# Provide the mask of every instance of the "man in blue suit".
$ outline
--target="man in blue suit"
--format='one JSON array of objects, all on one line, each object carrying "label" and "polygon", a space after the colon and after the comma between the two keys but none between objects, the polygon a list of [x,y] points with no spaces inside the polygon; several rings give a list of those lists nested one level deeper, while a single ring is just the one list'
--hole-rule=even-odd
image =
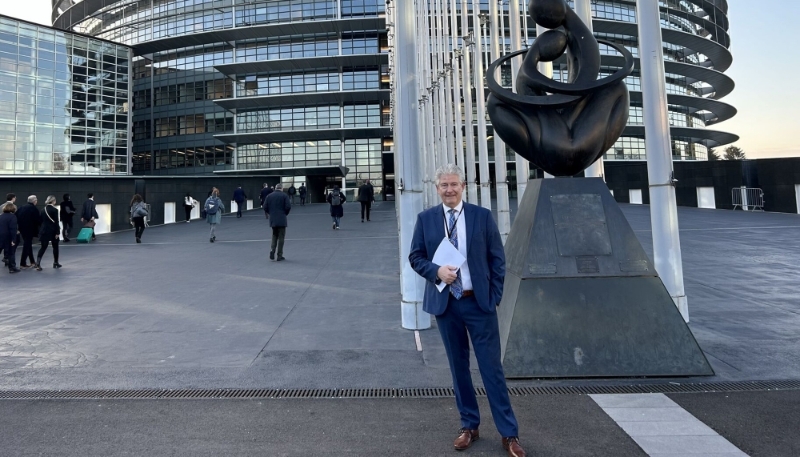
[{"label": "man in blue suit", "polygon": [[[412,268],[427,281],[422,309],[435,316],[449,361],[462,428],[454,442],[455,450],[465,450],[479,438],[480,415],[469,366],[470,349],[469,338],[472,342],[496,427],[502,437],[502,444],[509,456],[516,457],[527,455],[519,443],[517,422],[511,406],[501,363],[500,337],[496,309],[501,300],[505,273],[505,255],[499,231],[489,210],[462,201],[465,179],[464,172],[455,165],[449,164],[436,170],[436,187],[443,204],[435,206],[419,214],[413,235],[409,258]],[[432,262],[435,252],[443,239],[448,239],[467,260],[460,268],[449,265],[437,265]],[[435,285],[441,283],[448,285],[440,293]]]},{"label": "man in blue suit", "polygon": [[241,186],[238,186],[233,195],[233,199],[237,204],[237,218],[241,218],[242,214],[243,206],[245,205],[246,195],[244,191]]}]

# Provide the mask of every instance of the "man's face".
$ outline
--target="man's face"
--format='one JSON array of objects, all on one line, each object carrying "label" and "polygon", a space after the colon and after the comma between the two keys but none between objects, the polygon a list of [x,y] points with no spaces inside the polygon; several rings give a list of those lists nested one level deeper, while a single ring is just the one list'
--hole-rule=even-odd
[{"label": "man's face", "polygon": [[460,181],[458,174],[448,174],[446,175],[442,175],[437,186],[437,191],[443,203],[447,206],[453,208],[457,206],[461,201],[464,188],[464,183]]}]

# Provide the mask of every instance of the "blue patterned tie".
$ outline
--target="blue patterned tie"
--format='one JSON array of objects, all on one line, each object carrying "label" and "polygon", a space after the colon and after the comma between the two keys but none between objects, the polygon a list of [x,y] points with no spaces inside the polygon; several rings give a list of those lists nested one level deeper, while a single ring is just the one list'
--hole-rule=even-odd
[{"label": "blue patterned tie", "polygon": [[[457,250],[458,248],[458,237],[455,214],[456,212],[454,208],[449,210],[450,215],[449,220],[449,240]],[[463,292],[463,288],[460,269],[457,272],[457,278],[450,285],[450,293],[457,299],[461,299]]]}]

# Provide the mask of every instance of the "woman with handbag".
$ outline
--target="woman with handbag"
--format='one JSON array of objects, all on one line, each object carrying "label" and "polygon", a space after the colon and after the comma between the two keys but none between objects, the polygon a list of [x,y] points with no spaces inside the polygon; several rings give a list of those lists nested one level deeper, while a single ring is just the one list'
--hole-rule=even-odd
[{"label": "woman with handbag", "polygon": [[70,240],[69,235],[73,226],[73,217],[76,212],[76,210],[71,199],[70,194],[63,194],[63,200],[60,204],[60,218],[62,225],[62,234],[63,242],[69,242]]},{"label": "woman with handbag", "polygon": [[57,269],[63,267],[58,263],[59,255],[59,240],[60,236],[59,211],[55,206],[56,202],[56,198],[50,194],[45,201],[45,207],[41,212],[42,224],[39,233],[39,238],[41,246],[38,252],[35,267],[36,271],[42,271],[41,261],[50,243],[52,243],[54,261],[53,268]]},{"label": "woman with handbag", "polygon": [[130,205],[131,222],[132,222],[135,228],[135,235],[136,243],[141,243],[141,239],[145,226],[145,218],[148,214],[145,203],[144,204],[143,199],[140,194],[135,194],[132,199]]}]

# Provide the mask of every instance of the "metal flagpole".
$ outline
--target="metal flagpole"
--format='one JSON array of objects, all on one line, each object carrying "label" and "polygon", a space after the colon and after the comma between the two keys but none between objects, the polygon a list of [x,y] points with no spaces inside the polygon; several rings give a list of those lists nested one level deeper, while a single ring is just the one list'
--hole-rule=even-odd
[{"label": "metal flagpole", "polygon": [[[593,31],[591,5],[589,0],[575,0],[575,12],[588,28],[591,33]],[[604,176],[603,158],[601,157],[594,163],[585,169],[585,177],[599,177],[603,178]]]},{"label": "metal flagpole", "polygon": [[454,103],[452,79],[452,70],[453,52],[456,48],[451,45],[451,36],[449,20],[449,13],[446,0],[440,0],[442,8],[442,20],[443,26],[442,30],[443,42],[443,82],[445,90],[444,92],[445,122],[445,142],[446,146],[445,155],[447,163],[455,163],[454,125],[453,121],[454,117]]},{"label": "metal flagpole", "polygon": [[[507,176],[506,149],[505,144],[496,133],[493,137],[495,164],[495,180],[497,204],[497,222],[502,241],[504,245],[510,231],[510,211]],[[500,41],[504,39],[505,32],[501,26],[498,8],[498,4],[500,0],[489,0],[490,14],[490,40],[491,62],[495,61],[501,57],[500,46]],[[501,74],[502,70],[498,69],[496,77]]]},{"label": "metal flagpole", "polygon": [[[427,79],[430,54],[423,52],[417,52],[417,66],[420,76],[417,80],[420,108],[420,112],[418,117],[420,137],[420,163],[423,180],[423,191],[427,188],[429,174],[425,152],[431,150],[430,139],[431,135],[430,131],[430,127],[427,121],[427,114],[430,104],[430,100],[427,94]],[[426,29],[425,14],[424,6],[417,8],[416,29],[419,32],[417,49],[427,49],[426,33],[421,33]],[[428,197],[427,192],[423,192],[423,207],[427,207]]]},{"label": "metal flagpole", "polygon": [[476,86],[471,84],[471,57],[474,46],[474,35],[470,35],[469,30],[468,8],[467,0],[461,0],[461,35],[464,42],[464,59],[462,71],[462,75],[464,91],[464,111],[465,117],[464,126],[466,147],[465,156],[467,187],[467,201],[474,204],[478,204],[478,199],[475,157],[476,159],[473,118],[472,88]]},{"label": "metal flagpole", "polygon": [[464,148],[462,130],[462,100],[466,97],[462,90],[462,85],[460,80],[462,76],[460,62],[463,54],[464,46],[458,47],[458,20],[456,4],[456,0],[450,0],[450,15],[451,25],[450,34],[453,45],[453,50],[452,69],[451,73],[454,92],[454,123],[456,163],[463,169],[465,169],[464,158]]},{"label": "metal flagpole", "polygon": [[637,17],[639,37],[639,53],[641,65],[641,81],[643,97],[643,109],[645,128],[645,142],[649,182],[650,208],[655,268],[686,322],[689,321],[688,304],[684,286],[676,200],[670,139],[662,38],[658,0],[637,0]]},{"label": "metal flagpole", "polygon": [[447,139],[445,117],[444,70],[444,54],[442,32],[443,27],[441,13],[440,0],[434,0],[436,23],[436,66],[434,76],[436,79],[436,89],[437,101],[436,105],[437,111],[437,121],[439,128],[438,142],[439,146],[437,156],[438,160],[436,167],[441,166],[447,162],[446,139]]},{"label": "metal flagpole", "polygon": [[[511,52],[522,49],[522,33],[520,23],[520,15],[519,0],[510,0],[509,7],[509,27]],[[526,188],[530,173],[529,162],[519,154],[515,154],[515,163],[517,187],[517,204],[520,204]],[[512,83],[512,88],[516,92],[516,80],[521,64],[521,57],[511,59]],[[526,30],[525,35],[528,35]],[[527,41],[525,45],[527,48]]]},{"label": "metal flagpole", "polygon": [[475,48],[474,81],[474,86],[476,90],[476,106],[478,149],[479,153],[480,185],[480,205],[491,210],[491,195],[488,158],[488,151],[486,127],[484,72],[483,28],[485,25],[485,17],[479,14],[480,10],[480,4],[479,0],[473,0],[473,28],[476,37]]},{"label": "metal flagpole", "polygon": [[401,280],[402,298],[401,305],[402,327],[411,330],[428,329],[431,325],[430,315],[422,310],[424,285],[424,280],[414,272],[408,260],[410,246],[417,214],[423,210],[422,197],[422,183],[420,171],[419,152],[420,148],[418,130],[418,96],[416,55],[417,51],[416,10],[414,2],[402,0],[395,3],[395,76],[394,87],[397,103],[394,129],[395,135],[395,168],[400,180],[398,203],[400,209],[398,218],[401,270]]},{"label": "metal flagpole", "polygon": [[424,28],[421,32],[421,36],[424,41],[424,46],[420,54],[426,65],[422,69],[425,81],[425,90],[424,94],[427,98],[424,122],[428,133],[428,147],[424,155],[422,162],[424,164],[426,172],[425,177],[425,206],[429,207],[433,205],[435,201],[435,195],[433,187],[433,174],[435,170],[436,144],[436,127],[434,123],[434,107],[433,84],[432,74],[433,72],[433,60],[434,56],[431,29],[431,14],[428,0],[422,0],[423,8],[423,13],[420,18],[424,21]]}]

